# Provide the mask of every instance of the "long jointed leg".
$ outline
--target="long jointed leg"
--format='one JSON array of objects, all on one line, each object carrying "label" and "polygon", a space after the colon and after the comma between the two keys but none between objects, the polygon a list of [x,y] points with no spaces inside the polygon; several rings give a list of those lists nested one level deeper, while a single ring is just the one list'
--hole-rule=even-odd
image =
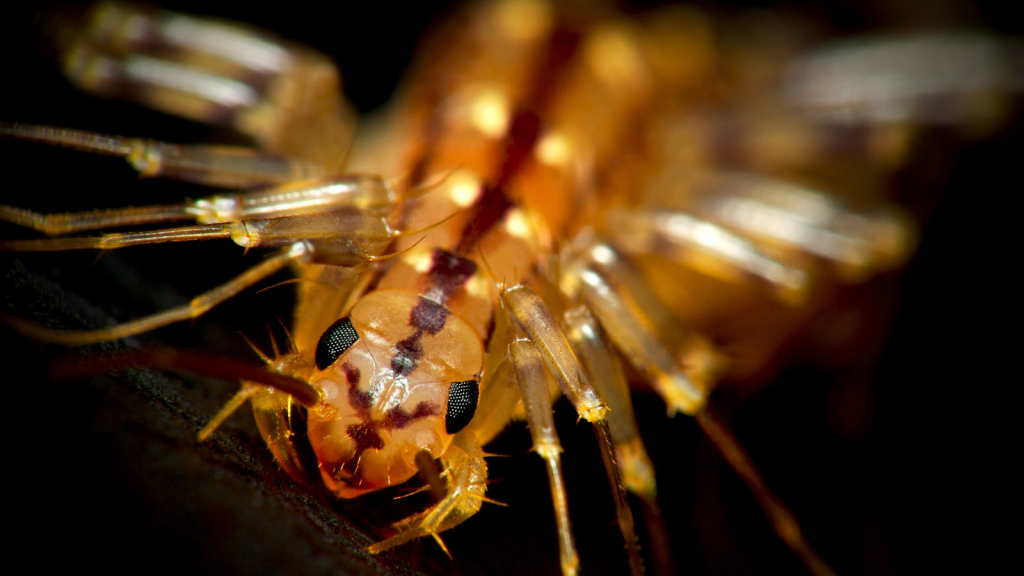
[{"label": "long jointed leg", "polygon": [[46,126],[15,124],[0,124],[0,135],[101,154],[124,157],[143,177],[159,177],[186,181],[213,187],[236,189],[246,189],[320,178],[326,174],[321,167],[309,162],[284,157],[252,148],[232,146],[180,145],[143,139]]},{"label": "long jointed leg", "polygon": [[[344,210],[365,212],[367,219],[379,220],[378,214],[391,208],[395,202],[395,194],[387,182],[377,176],[354,174],[288,184],[240,194],[217,195],[174,204],[57,214],[43,214],[0,204],[0,219],[51,235],[58,235],[117,227],[192,220],[204,225],[224,224],[244,220],[281,218]],[[14,250],[58,250],[82,248],[113,248],[142,243],[147,236],[109,235],[99,244],[88,244],[89,239],[74,239],[63,245],[55,241],[18,243]],[[199,228],[181,229],[178,239],[189,240],[228,236],[187,236],[201,233]],[[176,241],[172,231],[160,231],[167,239],[161,241]],[[0,243],[0,249],[4,249],[10,243]]]},{"label": "long jointed leg", "polygon": [[816,576],[835,576],[835,572],[808,543],[796,518],[790,509],[771,491],[762,475],[732,432],[715,414],[706,407],[694,415],[697,422],[719,451],[741,478],[755,496],[768,518],[776,535],[798,556],[810,573]]},{"label": "long jointed leg", "polygon": [[524,286],[516,286],[503,290],[501,297],[503,304],[515,320],[514,325],[519,333],[529,339],[537,348],[548,370],[581,418],[594,424],[611,487],[614,494],[618,521],[627,549],[631,571],[634,575],[643,573],[643,564],[634,532],[632,512],[627,503],[606,417],[608,408],[590,383],[587,375],[546,305],[536,293]]},{"label": "long jointed leg", "polygon": [[595,261],[611,249],[601,244],[586,251],[585,255],[565,268],[562,287],[574,297],[581,297],[600,322],[614,343],[634,366],[648,377],[653,388],[667,402],[669,415],[679,412],[692,415],[704,405],[709,391],[703,382],[695,382],[681,369],[673,356],[659,340],[633,302],[624,293],[619,284],[613,284]]},{"label": "long jointed leg", "polygon": [[608,267],[601,267],[601,262],[615,255],[610,247],[599,246],[581,252],[582,256],[565,268],[567,280],[563,279],[563,286],[573,287],[598,319],[614,343],[636,367],[648,377],[668,405],[670,414],[679,411],[695,417],[716,447],[754,494],[779,537],[804,563],[815,576],[827,576],[835,574],[806,541],[795,517],[776,495],[771,492],[760,473],[724,423],[709,415],[706,404],[713,372],[705,367],[714,360],[692,360],[696,357],[714,354],[697,345],[682,354],[691,359],[698,377],[691,378],[658,339],[622,287],[626,284],[637,285],[633,282],[620,282],[610,277]]},{"label": "long jointed leg", "polygon": [[25,335],[43,341],[75,346],[119,339],[149,331],[172,323],[200,316],[214,306],[226,300],[284,268],[294,261],[306,258],[309,253],[307,245],[298,241],[288,249],[272,256],[233,279],[195,298],[187,304],[143,318],[107,328],[78,331],[66,331],[50,329],[28,321],[4,314],[0,319]]},{"label": "long jointed leg", "polygon": [[339,171],[354,129],[354,114],[341,97],[339,74],[328,57],[256,29],[150,8],[103,2],[92,9],[86,19],[66,22],[57,32],[66,40],[62,43],[65,75],[83,91],[109,97],[119,97],[174,115],[206,123],[227,125],[254,138],[264,150],[313,163],[329,174]]},{"label": "long jointed leg", "polygon": [[108,250],[150,244],[173,242],[183,242],[232,237],[234,228],[231,224],[213,224],[147,231],[120,233],[110,233],[95,237],[50,238],[27,240],[0,240],[0,251],[58,251],[88,249]]},{"label": "long jointed leg", "polygon": [[576,355],[585,367],[593,385],[610,409],[607,418],[623,487],[641,499],[647,531],[647,545],[651,552],[658,576],[668,576],[676,573],[667,531],[657,497],[655,471],[639,433],[628,386],[619,361],[600,325],[588,309],[581,305],[566,312],[563,317],[564,330]]},{"label": "long jointed leg", "polygon": [[509,354],[521,391],[528,424],[534,444],[533,449],[546,463],[558,531],[561,565],[564,576],[577,574],[579,561],[570,527],[567,500],[560,456],[562,449],[554,427],[553,414],[547,389],[547,376],[539,353],[534,345],[524,340],[516,340],[509,345]]},{"label": "long jointed leg", "polygon": [[273,365],[263,367],[225,357],[194,351],[183,351],[170,348],[154,348],[79,358],[67,357],[54,361],[49,368],[49,375],[56,381],[86,377],[110,372],[134,366],[180,371],[227,380],[242,379],[242,389],[198,432],[198,441],[204,441],[235,411],[248,400],[261,396],[272,396],[289,404],[296,403],[310,409],[314,408],[322,401],[319,392],[308,384],[308,378],[301,378],[286,373]]},{"label": "long jointed leg", "polygon": [[575,353],[586,369],[593,385],[610,409],[607,417],[614,442],[617,459],[623,472],[623,481],[626,489],[645,499],[653,499],[657,496],[653,465],[648,456],[638,432],[628,387],[618,361],[608,344],[602,330],[593,315],[582,305],[566,312],[564,316],[565,331]]},{"label": "long jointed leg", "polygon": [[799,302],[806,298],[808,279],[806,272],[769,257],[755,244],[715,223],[699,219],[684,213],[655,208],[644,210],[623,211],[615,215],[611,225],[618,245],[631,254],[662,254],[672,260],[707,267],[709,258],[717,267],[726,269],[717,272],[734,276],[759,278],[771,285],[779,297],[788,302]]}]

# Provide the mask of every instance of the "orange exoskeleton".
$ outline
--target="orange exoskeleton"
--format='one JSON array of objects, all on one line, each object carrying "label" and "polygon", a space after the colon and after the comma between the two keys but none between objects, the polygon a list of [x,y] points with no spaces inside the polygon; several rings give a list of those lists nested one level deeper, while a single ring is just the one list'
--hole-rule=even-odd
[{"label": "orange exoskeleton", "polygon": [[[274,459],[291,477],[341,499],[365,498],[423,474],[434,500],[369,541],[350,543],[356,558],[394,568],[388,555],[368,557],[426,535],[441,539],[491,501],[485,448],[514,420],[526,420],[548,475],[562,574],[589,567],[587,553],[578,554],[568,508],[601,509],[589,500],[575,505],[550,404],[561,393],[572,403],[577,419],[593,422],[627,552],[617,560],[639,574],[645,559],[662,574],[673,571],[672,550],[657,502],[667,487],[656,479],[629,396],[630,383],[652,388],[672,413],[690,414],[755,495],[775,533],[812,574],[832,573],[800,526],[708,404],[715,383],[766,380],[798,343],[825,333],[842,350],[868,306],[851,296],[901,266],[916,248],[916,219],[880,193],[911,160],[911,141],[926,125],[946,125],[973,136],[999,126],[1021,81],[1014,74],[1011,45],[981,34],[923,34],[811,48],[815,32],[799,22],[745,19],[719,28],[700,10],[672,6],[638,18],[542,0],[499,0],[460,10],[433,36],[395,104],[352,136],[355,122],[328,57],[241,25],[145,8],[103,3],[80,22],[55,27],[65,74],[83,91],[129,100],[199,122],[229,126],[259,147],[185,146],[78,130],[3,124],[5,135],[124,157],[141,173],[232,190],[172,204],[60,214],[6,197],[0,218],[59,238],[1,241],[6,251],[97,249],[220,238],[232,240],[264,260],[202,296],[118,325],[45,327],[49,320],[11,305],[3,320],[36,339],[73,345],[115,341],[200,315],[288,267],[296,272],[298,296],[287,349],[264,357],[268,375],[241,373],[242,391],[199,432],[205,440],[246,400]],[[204,368],[181,355],[139,355],[153,365],[223,376],[234,364],[209,357]],[[626,490],[638,496],[645,512],[639,548]],[[80,234],[117,227],[130,229],[91,237]],[[946,63],[942,71],[925,66],[936,58]]]}]

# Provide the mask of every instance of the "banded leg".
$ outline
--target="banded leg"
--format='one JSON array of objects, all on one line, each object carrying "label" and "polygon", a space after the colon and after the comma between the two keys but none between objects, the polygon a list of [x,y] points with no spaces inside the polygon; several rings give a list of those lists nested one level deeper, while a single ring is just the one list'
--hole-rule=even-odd
[{"label": "banded leg", "polygon": [[90,331],[64,332],[47,329],[30,322],[13,317],[3,317],[5,321],[23,333],[41,340],[72,345],[80,345],[127,337],[185,319],[198,317],[211,308],[294,262],[304,261],[330,265],[333,269],[352,271],[377,257],[394,235],[383,218],[365,210],[349,210],[301,216],[207,224],[173,229],[103,235],[96,238],[57,238],[0,242],[1,250],[62,250],[92,248],[105,249],[172,241],[191,241],[210,238],[231,238],[246,248],[260,246],[288,246],[286,250],[271,257],[227,283],[201,295],[186,305],[114,327]]},{"label": "banded leg", "polygon": [[628,552],[631,574],[643,574],[643,565],[635,535],[632,512],[628,504],[613,446],[611,434],[606,416],[608,409],[592,385],[582,365],[573,353],[568,341],[542,299],[529,288],[520,285],[504,289],[501,294],[501,303],[514,319],[513,328],[518,335],[529,339],[539,350],[548,371],[553,377],[580,417],[592,423],[600,446],[603,461],[615,501],[618,523]]},{"label": "banded leg", "polygon": [[793,259],[795,254],[807,254],[828,262],[839,276],[848,281],[861,281],[879,272],[895,268],[903,264],[916,249],[916,227],[903,211],[888,203],[875,201],[868,210],[851,210],[826,192],[767,177],[743,173],[721,173],[703,180],[698,186],[700,191],[690,209],[698,216],[747,235],[754,243],[784,251],[783,257]]},{"label": "banded leg", "polygon": [[383,216],[395,203],[394,193],[386,182],[374,176],[352,175],[282,186],[245,194],[218,196],[172,205],[70,214],[45,215],[7,206],[0,206],[0,218],[52,234],[188,219],[196,219],[199,225],[138,232],[110,233],[97,237],[0,241],[0,251],[55,251],[77,249],[110,249],[154,243],[192,241],[215,238],[230,238],[247,249],[260,246],[288,248],[227,283],[196,298],[186,305],[108,329],[66,333],[47,329],[10,315],[2,319],[24,333],[46,341],[77,345],[122,338],[199,315],[257,282],[300,260],[325,265],[341,277],[377,258],[395,235]]},{"label": "banded leg", "polygon": [[[600,322],[614,343],[630,362],[646,376],[655,390],[666,401],[669,416],[679,412],[691,415],[697,412],[706,403],[712,379],[707,369],[701,371],[697,379],[693,371],[688,374],[660,341],[644,315],[619,285],[612,284],[601,264],[617,259],[617,255],[612,247],[601,244],[592,244],[581,250],[569,260],[560,279],[562,290],[573,299],[582,299]],[[708,358],[701,364],[712,365],[714,359]]]},{"label": "banded leg", "polygon": [[614,230],[617,243],[630,254],[662,254],[675,261],[683,262],[713,276],[734,279],[753,278],[768,283],[782,301],[797,303],[806,299],[808,279],[804,271],[768,256],[752,242],[715,223],[700,219],[681,212],[672,212],[655,208],[651,209],[616,212],[610,220],[609,229]]},{"label": "banded leg", "polygon": [[44,126],[16,124],[0,124],[0,135],[106,155],[124,157],[142,177],[159,177],[186,181],[213,187],[247,189],[320,178],[326,175],[321,167],[310,162],[288,158],[247,147],[202,145],[180,145],[151,140]]},{"label": "banded leg", "polygon": [[553,411],[549,401],[547,378],[540,354],[535,346],[528,341],[516,340],[509,345],[508,356],[514,368],[522,397],[530,432],[533,439],[533,450],[545,461],[554,509],[559,540],[559,550],[563,575],[568,576],[577,574],[579,560],[570,526],[565,485],[560,456],[562,449],[554,426]]},{"label": "banded leg", "polygon": [[585,367],[595,388],[609,407],[608,422],[624,488],[639,497],[643,505],[644,517],[647,528],[647,544],[651,551],[657,573],[662,576],[675,574],[676,570],[661,509],[658,503],[655,471],[639,433],[628,386],[620,364],[607,338],[596,319],[584,305],[567,311],[563,316],[564,329],[575,353]]},{"label": "banded leg", "polygon": [[594,260],[595,250],[585,251],[567,267],[562,287],[574,290],[572,296],[580,296],[604,327],[614,343],[637,369],[646,375],[669,407],[670,415],[679,412],[694,416],[716,447],[743,480],[762,506],[776,534],[801,560],[810,572],[819,576],[833,575],[833,571],[806,541],[794,515],[768,487],[763,478],[736,439],[721,422],[710,415],[707,409],[707,399],[717,370],[715,354],[699,337],[692,336],[679,361],[666,349],[622,288],[607,277],[607,271],[601,269],[599,260],[611,258],[615,252],[608,246],[599,246]]},{"label": "banded leg", "polygon": [[[379,177],[360,174],[353,174],[329,178],[286,184],[248,193],[217,195],[181,203],[64,214],[42,214],[10,206],[0,205],[0,220],[4,220],[51,235],[58,235],[116,227],[193,220],[201,224],[226,224],[243,220],[268,219],[347,209],[364,212],[365,226],[380,225],[380,218],[395,204],[395,195],[389,184]],[[21,245],[17,250],[59,250],[83,247],[107,248],[122,247],[111,239],[107,244],[90,246],[85,243],[69,243],[66,247],[34,248],[29,246],[57,246],[54,242]]]},{"label": "banded leg", "polygon": [[81,21],[66,22],[61,34],[65,74],[82,90],[103,96],[125,98],[164,112],[202,122],[229,126],[254,138],[262,148],[290,157],[312,162],[330,173],[338,173],[352,136],[354,114],[341,98],[339,75],[328,57],[242,25],[134,6],[102,2],[89,13],[84,26]]},{"label": "banded leg", "polygon": [[25,335],[43,341],[73,346],[90,344],[123,338],[143,333],[179,321],[198,317],[213,307],[230,298],[256,283],[287,267],[290,263],[307,258],[309,254],[308,246],[303,243],[296,243],[292,247],[269,258],[228,282],[194,298],[188,304],[115,326],[93,330],[71,331],[53,330],[26,320],[4,314],[0,315],[0,319]]},{"label": "banded leg", "polygon": [[584,306],[579,306],[566,312],[563,318],[565,331],[575,353],[585,367],[595,388],[609,407],[607,418],[616,450],[616,455],[622,471],[624,487],[642,498],[654,500],[657,492],[653,466],[640,438],[625,377],[596,319]]},{"label": "banded leg", "polygon": [[883,36],[840,41],[818,48],[789,64],[785,81],[781,91],[787,102],[814,118],[839,125],[914,125],[931,124],[955,126],[966,135],[983,135],[993,132],[1012,111],[1012,99],[1024,91],[1021,69],[1022,56],[1017,41],[971,32]]}]

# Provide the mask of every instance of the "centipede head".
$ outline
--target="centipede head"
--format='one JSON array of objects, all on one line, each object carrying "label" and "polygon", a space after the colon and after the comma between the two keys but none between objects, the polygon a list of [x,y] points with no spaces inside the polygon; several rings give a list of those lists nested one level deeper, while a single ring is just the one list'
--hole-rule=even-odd
[{"label": "centipede head", "polygon": [[309,382],[322,393],[323,404],[309,413],[309,439],[320,462],[325,484],[338,496],[348,498],[404,482],[417,472],[416,453],[425,451],[435,458],[443,456],[455,435],[469,423],[476,410],[484,350],[479,338],[467,323],[436,302],[403,290],[377,290],[359,301],[348,316],[338,320],[327,329],[318,343],[315,359],[317,369]]}]

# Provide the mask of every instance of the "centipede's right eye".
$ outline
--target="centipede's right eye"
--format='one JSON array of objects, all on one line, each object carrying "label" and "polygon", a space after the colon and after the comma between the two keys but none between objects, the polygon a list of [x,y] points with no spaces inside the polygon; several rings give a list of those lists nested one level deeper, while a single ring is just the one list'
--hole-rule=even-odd
[{"label": "centipede's right eye", "polygon": [[455,382],[450,385],[446,418],[446,433],[454,434],[465,428],[473,418],[477,407],[479,395],[479,380],[468,380],[470,381]]},{"label": "centipede's right eye", "polygon": [[336,361],[338,357],[359,340],[359,336],[349,319],[345,317],[338,320],[329,327],[319,339],[315,354],[315,362],[318,370],[324,370]]}]

